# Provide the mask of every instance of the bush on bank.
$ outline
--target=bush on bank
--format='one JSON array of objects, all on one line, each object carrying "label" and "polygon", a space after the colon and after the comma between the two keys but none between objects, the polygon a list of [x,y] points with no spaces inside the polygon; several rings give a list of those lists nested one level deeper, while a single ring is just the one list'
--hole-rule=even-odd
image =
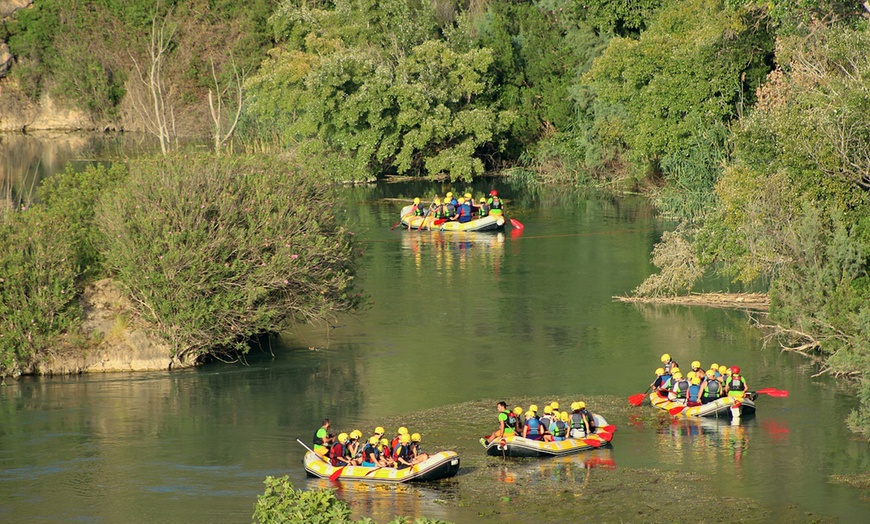
[{"label": "bush on bank", "polygon": [[[260,524],[369,524],[375,522],[367,518],[356,521],[351,519],[351,511],[347,503],[335,497],[334,490],[322,489],[308,491],[296,490],[287,476],[276,478],[269,475],[264,482],[266,489],[255,504],[254,520]],[[424,518],[415,519],[413,524],[448,524],[443,521]],[[396,517],[390,524],[402,524],[410,521],[403,517]]]},{"label": "bush on bank", "polygon": [[160,336],[172,347],[173,357],[184,360],[207,354],[229,354],[245,350],[251,336],[290,329],[294,322],[325,318],[332,313],[353,309],[360,299],[352,290],[355,263],[353,234],[342,226],[330,195],[307,176],[272,158],[179,153],[164,157],[133,161],[127,182],[104,196],[97,212],[100,229],[105,239],[102,248],[105,268],[127,288],[142,317],[155,325]]}]

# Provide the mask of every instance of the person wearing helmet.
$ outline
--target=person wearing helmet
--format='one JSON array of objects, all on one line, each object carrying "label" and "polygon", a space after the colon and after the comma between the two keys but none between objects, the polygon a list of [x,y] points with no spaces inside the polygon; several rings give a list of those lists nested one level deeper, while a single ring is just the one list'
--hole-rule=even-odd
[{"label": "person wearing helmet", "polygon": [[524,411],[522,407],[516,406],[513,411],[516,420],[515,431],[515,435],[521,435],[523,432],[525,421],[523,417]]},{"label": "person wearing helmet", "polygon": [[553,420],[553,409],[551,405],[546,405],[544,409],[544,415],[539,419],[540,425],[540,429],[543,441],[552,442],[552,436],[549,432],[549,428]]},{"label": "person wearing helmet", "polygon": [[702,386],[701,404],[705,404],[717,400],[721,395],[723,387],[720,381],[716,378],[715,373],[712,368],[706,372],[706,378]]},{"label": "person wearing helmet", "polygon": [[692,369],[695,373],[695,375],[699,377],[704,376],[705,372],[702,367],[700,361],[694,360],[691,365]]},{"label": "person wearing helmet", "polygon": [[472,220],[473,216],[473,212],[470,201],[469,203],[464,197],[460,197],[458,201],[458,205],[455,210],[455,214],[452,219],[461,223],[466,223]]},{"label": "person wearing helmet", "polygon": [[331,465],[337,467],[349,465],[350,460],[346,455],[346,444],[349,440],[348,433],[340,433],[335,441],[330,448],[328,455]]},{"label": "person wearing helmet", "polygon": [[416,464],[424,461],[428,459],[429,455],[423,452],[420,447],[421,437],[420,433],[414,433],[411,435],[410,450],[412,459],[412,463]]},{"label": "person wearing helmet", "polygon": [[326,418],[322,420],[322,425],[315,433],[313,439],[313,451],[321,455],[325,455],[328,451],[328,448],[332,445],[329,436],[329,431],[331,424],[330,419]]},{"label": "person wearing helmet", "polygon": [[585,438],[588,433],[592,425],[589,419],[588,414],[585,410],[585,402],[579,401],[571,404],[572,412],[570,416],[570,436],[573,438]]},{"label": "person wearing helmet", "polygon": [[662,366],[666,374],[671,374],[675,372],[674,368],[679,368],[678,364],[674,361],[668,353],[664,353],[661,357]]},{"label": "person wearing helmet", "polygon": [[540,419],[536,415],[535,411],[532,411],[531,407],[525,414],[525,422],[522,434],[523,437],[531,440],[541,440],[543,436]]},{"label": "person wearing helmet", "polygon": [[660,367],[655,370],[656,377],[649,387],[648,390],[658,391],[665,379],[664,376],[664,369]]},{"label": "person wearing helmet", "polygon": [[362,461],[362,447],[360,440],[362,437],[362,432],[356,428],[349,435],[349,440],[345,446],[346,451],[345,456],[350,460],[350,465],[360,465]]},{"label": "person wearing helmet", "polygon": [[379,452],[381,453],[381,457],[387,467],[393,467],[395,463],[392,457],[392,450],[390,446],[390,441],[385,438],[381,438],[378,448]]},{"label": "person wearing helmet", "polygon": [[498,429],[488,436],[480,438],[480,443],[486,446],[494,440],[503,436],[511,436],[515,434],[516,423],[517,423],[515,414],[507,409],[507,405],[505,401],[499,401],[497,405],[499,425]]},{"label": "person wearing helmet", "polygon": [[489,213],[494,215],[498,214],[500,215],[504,213],[504,206],[503,201],[499,198],[497,190],[491,190],[489,194],[490,195],[486,202],[489,208]]},{"label": "person wearing helmet", "polygon": [[413,465],[413,459],[411,455],[411,437],[407,432],[401,435],[399,443],[394,452],[394,458],[397,469],[404,469]]},{"label": "person wearing helmet", "polygon": [[445,202],[448,202],[454,206],[456,206],[458,202],[457,201],[452,192],[447,192]]},{"label": "person wearing helmet", "polygon": [[569,415],[567,412],[562,412],[557,419],[554,414],[554,419],[551,423],[549,429],[553,441],[563,441],[568,435],[569,425],[568,427]]},{"label": "person wearing helmet", "polygon": [[740,373],[740,369],[737,365],[730,368],[730,374],[725,383],[725,391],[729,397],[742,397],[748,388],[747,383]]},{"label": "person wearing helmet", "polygon": [[378,448],[379,440],[376,436],[371,436],[363,448],[363,461],[361,465],[364,467],[383,467],[384,463],[381,457]]},{"label": "person wearing helmet", "polygon": [[673,386],[671,390],[669,397],[673,396],[672,400],[686,399],[686,394],[690,385],[688,380],[684,378],[680,372],[675,372],[673,376]]},{"label": "person wearing helmet", "polygon": [[690,384],[688,388],[687,395],[687,399],[686,406],[689,407],[697,406],[701,405],[700,399],[701,389],[701,377],[695,376],[690,379]]},{"label": "person wearing helmet", "polygon": [[394,453],[400,442],[401,436],[404,434],[408,434],[408,431],[406,427],[403,426],[398,428],[396,436],[392,439],[391,444],[391,448]]}]

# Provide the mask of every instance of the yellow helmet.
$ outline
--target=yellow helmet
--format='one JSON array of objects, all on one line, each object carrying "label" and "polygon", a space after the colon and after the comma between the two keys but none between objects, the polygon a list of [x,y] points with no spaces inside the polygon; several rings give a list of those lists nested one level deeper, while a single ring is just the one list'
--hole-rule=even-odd
[{"label": "yellow helmet", "polygon": [[573,402],[571,405],[571,409],[572,411],[579,410],[579,402]]},{"label": "yellow helmet", "polygon": [[485,203],[486,201],[486,199],[482,197],[479,200],[480,203]]},{"label": "yellow helmet", "polygon": [[553,411],[552,415],[554,419],[559,419],[560,415],[560,412],[557,410],[553,410]]},{"label": "yellow helmet", "polygon": [[671,370],[671,374],[673,375],[680,372],[680,368],[675,366]]},{"label": "yellow helmet", "polygon": [[382,438],[380,441],[380,445],[383,446],[389,446],[390,442],[386,438]]},{"label": "yellow helmet", "polygon": [[700,368],[701,367],[701,363],[698,361],[696,360],[692,362],[691,367],[694,369]]},{"label": "yellow helmet", "polygon": [[545,406],[544,411],[545,414],[552,414],[553,411],[551,406],[550,405],[546,405],[548,406]]},{"label": "yellow helmet", "polygon": [[421,201],[419,197],[415,197],[414,200],[414,204],[420,204]]},{"label": "yellow helmet", "polygon": [[374,433],[379,435],[383,435],[385,433],[385,429],[383,427],[379,426],[375,429]]},{"label": "yellow helmet", "polygon": [[523,408],[518,406],[514,408],[513,413],[517,415],[521,415],[523,412]]},{"label": "yellow helmet", "polygon": [[362,434],[360,430],[353,430],[350,435],[350,438],[353,439],[357,439],[361,438]]},{"label": "yellow helmet", "polygon": [[656,375],[663,375],[664,373],[664,369],[662,368],[657,368],[655,372]]},{"label": "yellow helmet", "polygon": [[719,366],[720,365],[716,363],[712,363],[710,369],[713,369],[718,370]]},{"label": "yellow helmet", "polygon": [[691,379],[691,384],[696,385],[700,384],[701,380],[701,379],[696,376]]},{"label": "yellow helmet", "polygon": [[711,369],[706,372],[706,376],[710,378],[716,377],[715,376],[715,371],[712,369]]},{"label": "yellow helmet", "polygon": [[690,380],[694,378],[696,376],[696,372],[695,371],[692,371],[688,372],[686,377]]},{"label": "yellow helmet", "polygon": [[526,419],[534,418],[535,414],[533,411],[527,411],[525,414]]},{"label": "yellow helmet", "polygon": [[405,444],[409,443],[411,439],[410,435],[406,433],[405,433],[400,436],[400,443]]},{"label": "yellow helmet", "polygon": [[533,404],[533,405],[530,406],[529,409],[531,412],[537,413],[538,409],[538,406]]},{"label": "yellow helmet", "polygon": [[579,403],[578,401],[578,409],[585,409],[586,405],[584,401],[580,401]]},{"label": "yellow helmet", "polygon": [[440,205],[441,204],[441,200],[439,198],[435,198],[434,200],[434,204],[436,205]]},{"label": "yellow helmet", "polygon": [[727,370],[726,366],[722,365],[723,366],[720,366],[718,370],[720,374],[724,375],[725,373],[726,375]]},{"label": "yellow helmet", "polygon": [[413,433],[411,436],[411,441],[416,442],[420,442],[421,438],[421,435],[418,433]]},{"label": "yellow helmet", "polygon": [[561,412],[560,416],[560,420],[564,422],[568,422],[569,420],[569,416],[568,412]]},{"label": "yellow helmet", "polygon": [[670,360],[670,355],[666,353],[661,356],[661,360],[662,362],[666,362]]},{"label": "yellow helmet", "polygon": [[464,195],[465,200],[466,199],[470,199],[472,198],[472,194],[470,192],[466,192]]},{"label": "yellow helmet", "polygon": [[677,372],[673,374],[673,376],[675,379],[679,379],[683,377],[681,373],[679,372]]},{"label": "yellow helmet", "polygon": [[346,433],[340,433],[338,436],[338,441],[341,443],[343,443],[347,441],[348,439],[348,434]]},{"label": "yellow helmet", "polygon": [[449,200],[453,195],[453,193],[451,192],[447,192],[446,195],[446,196]]},{"label": "yellow helmet", "polygon": [[404,435],[408,434],[408,432],[407,428],[403,426],[404,427],[399,427],[398,432],[399,435]]},{"label": "yellow helmet", "polygon": [[465,198],[461,197],[459,197],[458,200],[458,204],[462,204],[465,203]]},{"label": "yellow helmet", "polygon": [[558,402],[555,401],[550,404],[553,410],[558,410],[560,406]]},{"label": "yellow helmet", "polygon": [[378,437],[377,436],[373,436],[368,440],[369,444],[373,445],[377,445],[379,441]]}]

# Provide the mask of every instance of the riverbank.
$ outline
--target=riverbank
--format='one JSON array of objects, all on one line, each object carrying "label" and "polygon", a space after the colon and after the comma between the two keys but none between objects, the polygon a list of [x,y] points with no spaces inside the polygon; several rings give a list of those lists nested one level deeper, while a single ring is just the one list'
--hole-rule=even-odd
[{"label": "riverbank", "polygon": [[729,293],[713,292],[711,293],[691,293],[687,295],[654,297],[614,296],[613,299],[621,302],[632,303],[669,304],[692,306],[702,306],[745,310],[768,311],[770,306],[769,296],[765,293]]}]

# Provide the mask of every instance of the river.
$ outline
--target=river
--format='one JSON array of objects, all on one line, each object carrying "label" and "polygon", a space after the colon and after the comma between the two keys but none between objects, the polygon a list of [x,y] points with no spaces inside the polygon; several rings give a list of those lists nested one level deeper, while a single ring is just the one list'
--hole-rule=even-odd
[{"label": "river", "polygon": [[[533,508],[535,488],[551,494],[548,478],[573,495],[537,521],[565,520],[579,511],[603,521],[681,521],[690,509],[726,517],[739,506],[773,521],[862,521],[870,508],[863,491],[833,481],[834,476],[862,473],[870,469],[870,446],[846,430],[844,420],[856,403],[852,384],[819,375],[808,360],[763,344],[762,332],[751,327],[746,313],[719,309],[625,304],[611,298],[630,291],[653,270],[648,261],[653,244],[670,224],[659,221],[645,199],[530,190],[491,181],[470,186],[454,185],[453,191],[482,193],[495,186],[507,200],[509,215],[525,224],[524,231],[470,235],[391,230],[403,200],[445,189],[436,183],[394,184],[342,190],[347,217],[362,242],[359,286],[369,300],[365,310],[324,325],[300,326],[235,364],[214,363],[189,371],[9,379],[0,390],[0,522],[249,522],[266,475],[289,475],[295,486],[305,488],[329,484],[306,478],[300,462],[305,451],[294,438],[308,442],[324,416],[339,429],[409,426],[423,434],[426,449],[457,449],[464,465],[456,479],[424,486],[339,485],[339,496],[349,501],[356,515],[385,521],[395,514],[441,518],[459,523],[524,518],[524,507]],[[476,438],[493,427],[496,399],[515,405],[584,399],[617,426],[613,449],[556,461],[507,461],[484,457]],[[644,391],[665,351],[686,367],[693,360],[741,366],[751,388],[774,387],[790,391],[788,398],[760,397],[758,414],[733,427],[726,422],[667,422],[656,417],[648,406],[630,407],[625,397]],[[673,481],[685,492],[636,484],[637,477]],[[610,466],[591,469],[589,459],[598,457]]]}]

